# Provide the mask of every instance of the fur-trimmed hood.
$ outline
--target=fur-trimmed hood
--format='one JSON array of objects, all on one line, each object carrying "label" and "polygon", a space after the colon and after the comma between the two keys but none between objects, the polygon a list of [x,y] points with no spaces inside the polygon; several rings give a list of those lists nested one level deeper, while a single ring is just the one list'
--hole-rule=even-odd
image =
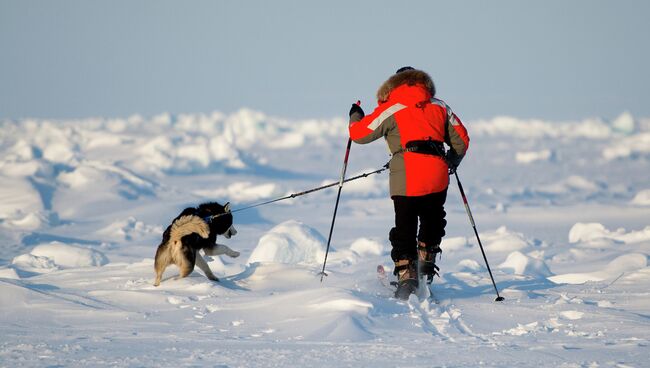
[{"label": "fur-trimmed hood", "polygon": [[430,76],[424,71],[414,69],[401,72],[393,75],[381,85],[377,92],[377,99],[379,102],[383,102],[387,101],[392,91],[398,87],[405,84],[410,86],[421,85],[431,94],[431,98],[435,96],[435,86]]}]

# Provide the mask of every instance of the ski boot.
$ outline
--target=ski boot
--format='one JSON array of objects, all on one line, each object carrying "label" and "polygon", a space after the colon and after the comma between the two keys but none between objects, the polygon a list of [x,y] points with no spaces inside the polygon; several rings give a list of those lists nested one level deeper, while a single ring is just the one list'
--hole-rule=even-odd
[{"label": "ski boot", "polygon": [[435,263],[437,254],[439,254],[443,252],[437,243],[432,246],[427,246],[424,242],[418,241],[418,269],[420,274],[427,277],[427,284],[431,284],[435,275],[439,276],[439,267]]},{"label": "ski boot", "polygon": [[395,262],[395,267],[394,274],[398,277],[397,288],[395,294],[395,298],[403,300],[408,300],[409,296],[417,291],[418,284],[417,261],[404,259]]}]

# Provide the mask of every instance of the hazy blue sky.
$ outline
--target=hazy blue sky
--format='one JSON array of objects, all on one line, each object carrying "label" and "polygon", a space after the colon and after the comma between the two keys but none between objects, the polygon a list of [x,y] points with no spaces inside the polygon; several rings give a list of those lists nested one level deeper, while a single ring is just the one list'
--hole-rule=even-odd
[{"label": "hazy blue sky", "polygon": [[57,118],[143,114],[225,111],[248,107],[273,115],[295,118],[346,116],[350,102],[361,98],[367,110],[375,106],[374,94],[379,84],[402,65],[411,65],[428,71],[436,82],[440,98],[445,99],[463,119],[488,118],[499,114],[559,120],[598,116],[612,119],[626,109],[637,116],[650,116],[650,1],[335,1],[50,1],[0,0],[0,118],[40,117]]}]

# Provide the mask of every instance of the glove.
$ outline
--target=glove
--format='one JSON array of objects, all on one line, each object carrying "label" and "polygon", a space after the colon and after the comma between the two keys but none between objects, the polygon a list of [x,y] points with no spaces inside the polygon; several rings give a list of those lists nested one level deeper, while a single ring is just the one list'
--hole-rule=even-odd
[{"label": "glove", "polygon": [[459,165],[463,158],[464,157],[459,155],[452,149],[450,149],[447,153],[445,158],[449,168],[449,174],[451,175],[455,173]]},{"label": "glove", "polygon": [[350,120],[350,122],[353,122],[361,120],[365,115],[365,114],[363,110],[358,103],[354,103],[356,104],[352,104],[352,106],[349,112]]}]

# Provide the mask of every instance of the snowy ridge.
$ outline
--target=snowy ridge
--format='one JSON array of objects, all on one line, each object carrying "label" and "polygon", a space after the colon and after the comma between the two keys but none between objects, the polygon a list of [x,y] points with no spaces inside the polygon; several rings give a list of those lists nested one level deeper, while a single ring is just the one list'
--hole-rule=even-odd
[{"label": "snowy ridge", "polygon": [[[190,114],[114,119],[96,118],[72,121],[26,120],[0,122],[0,365],[15,366],[335,366],[416,367],[522,366],[527,367],[641,367],[647,365],[649,329],[650,184],[648,179],[650,121],[625,113],[611,120],[594,118],[576,122],[553,122],[502,117],[466,123],[472,140],[460,173],[503,303],[494,303],[494,289],[452,179],[447,202],[447,235],[442,243],[441,276],[431,287],[436,300],[395,301],[377,280],[375,270],[377,263],[392,271],[388,234],[393,222],[387,174],[372,176],[344,186],[323,284],[319,276],[334,203],[335,189],[235,213],[236,237],[217,240],[242,253],[241,258],[206,257],[220,283],[209,281],[198,268],[187,278],[177,280],[178,268],[169,267],[159,287],[154,287],[153,257],[164,230],[183,208],[207,201],[230,202],[236,208],[337,181],[347,138],[345,119],[291,121],[244,109],[234,113]],[[380,168],[388,158],[384,144],[353,145],[348,176]]]}]

